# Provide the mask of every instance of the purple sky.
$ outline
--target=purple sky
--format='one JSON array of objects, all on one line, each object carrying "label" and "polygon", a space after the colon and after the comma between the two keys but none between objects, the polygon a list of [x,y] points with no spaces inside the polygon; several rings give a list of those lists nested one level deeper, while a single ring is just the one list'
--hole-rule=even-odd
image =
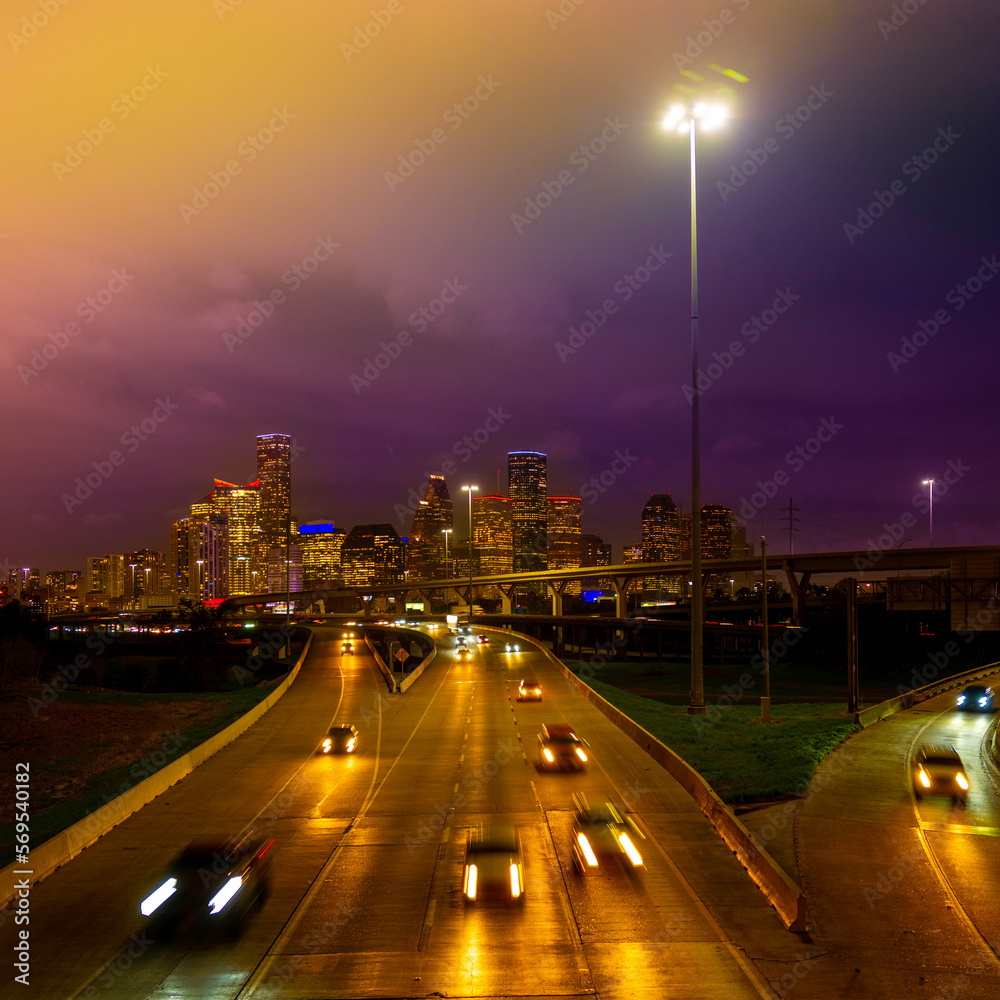
[{"label": "purple sky", "polygon": [[[88,554],[167,545],[168,524],[220,479],[252,479],[256,433],[290,432],[299,447],[293,470],[293,511],[301,519],[333,518],[340,527],[386,520],[407,531],[393,509],[449,458],[459,467],[447,480],[459,510],[463,482],[493,490],[509,449],[547,451],[550,494],[585,495],[584,526],[620,547],[638,540],[640,510],[651,492],[666,492],[690,509],[690,249],[687,139],[657,127],[685,67],[721,81],[709,64],[740,70],[731,122],[699,142],[699,226],[702,364],[710,380],[701,396],[703,500],[739,509],[765,484],[774,495],[749,521],[748,534],[767,532],[772,551],[787,551],[788,499],[796,506],[795,551],[851,548],[907,517],[913,546],[929,541],[921,479],[935,477],[934,544],[1000,542],[1000,474],[996,460],[998,312],[996,188],[998,11],[992,2],[898,4],[866,2],[585,2],[558,21],[559,2],[393,2],[377,26],[366,3],[180,0],[153,14],[102,0],[64,6],[46,21],[37,3],[11,0],[0,15],[7,141],[1,164],[0,285],[6,390],[1,458],[5,480],[0,557],[15,565],[81,569]],[[615,310],[590,338],[569,338],[608,299]],[[386,343],[399,355],[367,385],[361,380]],[[66,509],[78,476],[102,479],[92,495]],[[880,193],[888,206],[863,230],[857,217]]]}]

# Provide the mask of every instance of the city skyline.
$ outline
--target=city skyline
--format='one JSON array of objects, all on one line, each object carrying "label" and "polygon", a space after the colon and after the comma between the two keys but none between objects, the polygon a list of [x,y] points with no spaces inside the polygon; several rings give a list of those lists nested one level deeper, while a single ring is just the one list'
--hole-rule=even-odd
[{"label": "city skyline", "polygon": [[[101,1],[66,8],[24,39],[19,24],[37,8],[18,0],[5,14],[5,110],[19,140],[0,166],[9,199],[0,216],[6,425],[0,463],[7,475],[0,563],[82,568],[94,553],[165,547],[163,532],[215,478],[245,484],[256,475],[243,441],[276,427],[291,435],[298,518],[410,528],[393,514],[432,473],[444,472],[461,518],[464,483],[491,493],[509,450],[545,452],[550,492],[582,497],[584,528],[621,549],[638,541],[634,510],[664,490],[690,512],[690,403],[697,392],[702,424],[702,500],[746,512],[748,542],[766,533],[772,552],[786,547],[790,500],[796,552],[859,548],[897,524],[913,547],[930,541],[928,479],[934,479],[934,545],[993,544],[1000,535],[1000,479],[988,433],[995,413],[996,207],[992,194],[996,6],[981,2],[895,14],[893,4],[726,5],[726,18],[700,4],[582,5],[560,19],[518,4],[491,10],[445,1],[402,10],[369,37],[370,6],[260,3],[217,13],[200,0],[182,0],[153,17]],[[663,132],[660,119],[689,72],[732,91],[729,124],[698,142],[701,371],[690,373],[690,212],[686,138]]]}]

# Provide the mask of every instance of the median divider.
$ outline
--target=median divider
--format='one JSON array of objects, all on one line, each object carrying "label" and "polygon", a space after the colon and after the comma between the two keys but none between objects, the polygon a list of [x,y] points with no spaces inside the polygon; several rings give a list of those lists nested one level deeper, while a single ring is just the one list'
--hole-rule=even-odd
[{"label": "median divider", "polygon": [[714,791],[703,777],[672,750],[610,703],[569,670],[545,645],[523,634],[523,639],[535,645],[553,662],[572,685],[619,729],[667,771],[694,800],[778,914],[787,929],[801,933],[807,929],[807,908],[805,895]]},{"label": "median divider", "polygon": [[295,679],[311,645],[313,634],[311,630],[293,668],[273,692],[249,711],[214,736],[119,795],[103,806],[37,847],[31,849],[27,865],[16,862],[0,871],[0,907],[15,895],[15,872],[30,875],[33,885],[59,868],[173,785],[184,778],[202,763],[234,740],[257,721],[283,696]]},{"label": "median divider", "polygon": [[907,709],[921,702],[944,692],[984,678],[1000,671],[1000,662],[995,662],[960,674],[954,675],[918,688],[904,692],[893,698],[861,710],[855,714],[856,721],[862,726],[866,727],[896,712]]},{"label": "median divider", "polygon": [[362,628],[362,634],[368,648],[375,660],[390,692],[394,693],[398,693],[399,689],[393,674],[382,658],[377,648],[366,631]]}]

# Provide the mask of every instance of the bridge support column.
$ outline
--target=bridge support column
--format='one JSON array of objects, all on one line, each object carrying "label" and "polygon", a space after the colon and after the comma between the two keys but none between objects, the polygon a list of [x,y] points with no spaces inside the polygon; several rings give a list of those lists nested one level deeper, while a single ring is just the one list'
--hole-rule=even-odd
[{"label": "bridge support column", "polygon": [[801,578],[797,578],[793,569],[786,565],[785,570],[786,577],[792,598],[792,619],[795,625],[801,625],[804,620],[806,600],[805,591],[811,577],[811,571],[803,572]]},{"label": "bridge support column", "polygon": [[616,607],[615,612],[615,617],[619,618],[623,618],[627,617],[627,590],[634,577],[629,577],[612,577],[611,581],[615,594]]},{"label": "bridge support column", "polygon": [[511,615],[513,612],[513,594],[515,589],[515,585],[496,585],[501,593],[501,613],[504,615]]},{"label": "bridge support column", "polygon": [[[545,581],[552,600],[552,615],[560,618],[563,614],[563,602],[565,589],[569,582],[565,580]],[[562,625],[557,625],[554,630],[553,641],[553,654],[558,657],[563,656],[564,640],[564,629]]]}]

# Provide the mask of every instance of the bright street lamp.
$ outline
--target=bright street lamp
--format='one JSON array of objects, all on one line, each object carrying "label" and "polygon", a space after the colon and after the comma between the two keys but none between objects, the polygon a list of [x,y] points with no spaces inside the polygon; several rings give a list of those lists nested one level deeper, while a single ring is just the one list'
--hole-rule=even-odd
[{"label": "bright street lamp", "polygon": [[692,574],[693,580],[691,618],[691,699],[688,714],[705,714],[703,667],[703,635],[704,617],[701,540],[700,445],[698,376],[698,312],[696,177],[696,138],[698,131],[717,127],[725,122],[729,112],[722,103],[697,99],[691,103],[675,102],[661,121],[665,129],[690,135],[691,298],[691,333],[692,353],[691,376],[692,434],[691,457],[692,479]]},{"label": "bright street lamp", "polygon": [[472,617],[472,609],[473,601],[472,597],[473,585],[473,531],[472,508],[472,494],[480,489],[474,485],[463,485],[461,489],[468,492],[469,504],[468,554],[469,566],[469,585],[468,610],[470,621]]},{"label": "bright street lamp", "polygon": [[929,486],[929,536],[932,541],[933,535],[933,491],[934,479],[924,479],[922,483]]}]

